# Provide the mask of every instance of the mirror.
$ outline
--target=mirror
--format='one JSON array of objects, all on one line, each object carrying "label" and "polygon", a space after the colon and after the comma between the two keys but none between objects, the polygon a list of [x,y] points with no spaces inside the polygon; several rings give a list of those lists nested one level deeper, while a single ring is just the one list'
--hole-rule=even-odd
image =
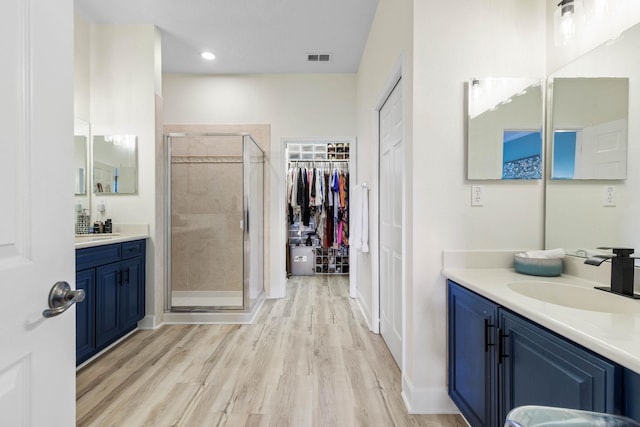
[{"label": "mirror", "polygon": [[[621,37],[604,44],[567,65],[550,76],[553,80],[553,96],[556,96],[558,80],[580,83],[594,82],[593,77],[607,86],[612,81],[623,86],[628,86],[628,139],[625,180],[591,180],[549,179],[546,183],[545,243],[546,248],[562,247],[570,254],[586,256],[592,253],[597,247],[606,246],[631,247],[640,252],[640,161],[640,120],[632,120],[640,116],[640,86],[633,83],[640,78],[640,58],[637,54],[637,47],[640,43],[640,25],[636,25],[623,33]],[[554,123],[549,130],[574,130],[579,127],[574,123]],[[553,111],[549,121],[555,121],[555,111]],[[624,96],[618,95],[620,102],[624,104]],[[546,160],[551,162],[550,153]],[[577,112],[579,105],[573,105]]]},{"label": "mirror", "polygon": [[88,123],[79,119],[75,119],[74,124],[74,170],[75,186],[74,193],[76,196],[87,195],[87,177],[88,153],[88,144],[90,132]]},{"label": "mirror", "polygon": [[468,84],[467,149],[467,178],[471,180],[542,179],[542,133],[543,111],[542,80],[522,78],[487,78],[485,79],[472,79]]},{"label": "mirror", "polygon": [[111,194],[135,194],[137,191],[137,137],[134,135],[102,135],[93,137],[93,192],[100,195]]},{"label": "mirror", "polygon": [[558,77],[550,79],[552,98],[552,179],[604,179],[619,180],[626,178],[627,166],[627,135],[629,78]]}]

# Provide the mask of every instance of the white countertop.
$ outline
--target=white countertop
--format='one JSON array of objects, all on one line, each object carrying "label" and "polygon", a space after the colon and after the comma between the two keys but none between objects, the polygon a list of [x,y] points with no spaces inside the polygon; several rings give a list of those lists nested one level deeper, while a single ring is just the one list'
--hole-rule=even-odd
[{"label": "white countertop", "polygon": [[80,237],[76,236],[75,241],[75,248],[78,249],[99,246],[109,244],[118,243],[149,238],[148,234],[109,234],[105,233],[103,234],[91,234]]},{"label": "white countertop", "polygon": [[114,224],[114,233],[106,233],[79,235],[76,235],[75,240],[75,248],[78,249],[84,248],[124,242],[136,240],[145,239],[149,237],[148,226],[147,224]]},{"label": "white countertop", "polygon": [[[609,284],[585,280],[574,276],[564,275],[556,277],[537,277],[520,274],[511,268],[465,268],[447,266],[446,261],[442,272],[444,276],[500,305],[513,311],[617,363],[640,374],[640,300],[634,300],[604,292],[602,292],[602,299],[618,298],[628,308],[630,304],[637,304],[637,312],[627,310],[626,314],[583,310],[549,303],[523,295],[511,289],[507,284],[519,281],[534,281],[555,282],[590,288]],[[619,300],[612,301],[615,305]]]}]

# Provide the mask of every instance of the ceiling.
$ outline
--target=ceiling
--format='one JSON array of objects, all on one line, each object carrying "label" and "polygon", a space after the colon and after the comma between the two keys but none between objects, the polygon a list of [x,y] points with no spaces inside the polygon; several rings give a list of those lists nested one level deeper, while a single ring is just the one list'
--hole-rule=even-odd
[{"label": "ceiling", "polygon": [[[357,71],[374,15],[378,0],[108,0],[75,0],[75,11],[91,22],[105,24],[155,24],[162,32],[162,65],[164,73],[233,74],[258,73],[353,73]],[[330,53],[330,62],[307,62],[308,53]],[[217,56],[211,63],[200,58],[201,50],[209,50]]]}]

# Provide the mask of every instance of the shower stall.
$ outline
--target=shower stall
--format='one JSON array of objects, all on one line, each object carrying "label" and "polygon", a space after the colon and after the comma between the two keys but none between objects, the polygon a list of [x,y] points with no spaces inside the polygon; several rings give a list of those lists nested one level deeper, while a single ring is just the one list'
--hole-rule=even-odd
[{"label": "shower stall", "polygon": [[[165,135],[167,188],[166,277],[165,318],[169,321],[198,321],[184,314],[253,313],[264,296],[264,153],[250,134],[193,134],[172,133]],[[205,317],[204,321],[217,321],[215,316]],[[219,321],[232,321],[228,318],[218,317]]]}]

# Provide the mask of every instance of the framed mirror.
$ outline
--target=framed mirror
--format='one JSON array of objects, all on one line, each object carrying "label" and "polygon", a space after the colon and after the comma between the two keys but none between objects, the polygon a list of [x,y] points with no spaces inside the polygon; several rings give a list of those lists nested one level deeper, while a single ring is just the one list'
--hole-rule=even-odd
[{"label": "framed mirror", "polygon": [[[607,98],[617,99],[620,105],[612,105],[612,100],[600,101],[596,97],[596,103],[608,102],[607,109],[627,112],[626,173],[624,179],[611,180],[603,177],[586,179],[547,179],[546,184],[545,243],[546,248],[564,248],[568,253],[580,256],[588,256],[597,252],[596,247],[631,247],[640,252],[640,146],[640,121],[633,118],[640,117],[640,86],[633,83],[640,78],[640,64],[637,53],[637,47],[640,43],[640,24],[624,32],[621,36],[598,47],[553,73],[549,78],[553,80],[552,97],[557,97],[558,83],[571,85],[601,83],[602,87],[599,92],[616,92],[615,97],[607,94]],[[561,118],[556,116],[557,107],[549,111],[549,146],[547,161],[551,162],[555,154],[551,134],[582,129],[584,125],[577,120],[584,115],[579,104],[573,106],[575,122],[560,122]],[[609,117],[603,114],[602,122],[613,121],[624,118],[618,114]],[[559,135],[573,143],[574,135]],[[591,111],[593,121],[601,114]],[[601,110],[597,105],[592,105],[592,110]],[[564,150],[571,152],[571,148]]]},{"label": "framed mirror", "polygon": [[137,193],[137,137],[134,135],[122,135],[98,135],[93,137],[93,192],[100,195],[113,194],[133,194]]},{"label": "framed mirror", "polygon": [[558,77],[550,79],[551,90],[552,156],[551,179],[587,179],[618,180],[625,179],[627,171],[627,138],[629,79],[612,77]]},{"label": "framed mirror", "polygon": [[470,79],[468,86],[467,143],[467,178],[471,180],[542,179],[542,163],[543,86],[541,79],[519,78],[491,78],[479,79]]},{"label": "framed mirror", "polygon": [[89,123],[80,119],[74,119],[74,177],[75,181],[74,192],[75,196],[82,196],[87,194],[87,186],[88,144],[90,133]]}]

